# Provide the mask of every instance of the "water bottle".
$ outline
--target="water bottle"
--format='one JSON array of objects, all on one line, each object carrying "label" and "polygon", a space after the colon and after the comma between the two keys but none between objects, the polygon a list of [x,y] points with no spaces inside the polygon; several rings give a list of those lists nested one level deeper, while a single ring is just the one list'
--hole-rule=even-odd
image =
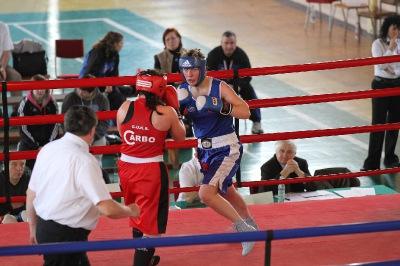
[{"label": "water bottle", "polygon": [[[284,202],[285,198],[285,185],[283,184],[279,184],[278,187],[278,203]],[[283,180],[283,176],[280,176],[279,180]]]}]

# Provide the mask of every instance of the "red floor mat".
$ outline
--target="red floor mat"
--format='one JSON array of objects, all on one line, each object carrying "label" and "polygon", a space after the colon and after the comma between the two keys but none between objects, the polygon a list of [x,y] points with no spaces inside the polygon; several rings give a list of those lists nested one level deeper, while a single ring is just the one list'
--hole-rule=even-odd
[{"label": "red floor mat", "polygon": [[[251,212],[262,230],[310,227],[381,221],[400,220],[400,195],[383,195],[366,197],[277,204],[257,205],[249,206]],[[397,242],[400,237],[400,231],[320,237],[272,241],[272,265],[276,266],[293,265],[299,266],[324,265],[338,265],[351,263],[390,260],[400,259],[400,247]],[[264,243],[258,242],[252,253],[245,257],[241,256],[241,243],[159,248],[155,252],[161,256],[160,265],[264,265]],[[170,212],[169,225],[167,231],[168,236],[232,232],[232,224],[208,208],[203,209],[175,210]],[[99,240],[124,239],[132,237],[127,219],[113,220],[101,216],[98,227],[90,234],[90,241]],[[133,250],[88,252],[92,265],[132,265]],[[6,224],[0,226],[1,233],[0,246],[23,245],[28,244],[28,226],[25,222],[17,224]],[[41,256],[0,257],[0,265],[41,265],[42,260]]]}]

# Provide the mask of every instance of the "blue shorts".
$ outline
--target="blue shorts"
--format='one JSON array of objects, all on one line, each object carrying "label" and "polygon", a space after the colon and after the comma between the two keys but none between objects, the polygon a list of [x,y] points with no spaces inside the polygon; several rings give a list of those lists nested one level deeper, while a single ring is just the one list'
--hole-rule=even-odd
[{"label": "blue shorts", "polygon": [[232,179],[236,173],[240,165],[242,155],[243,151],[242,143],[238,142],[233,144],[227,145],[221,147],[208,149],[204,149],[200,147],[197,148],[198,158],[203,171],[204,177],[202,184],[208,184],[214,186],[218,186],[220,190],[223,194],[227,194],[227,188],[233,184]]}]

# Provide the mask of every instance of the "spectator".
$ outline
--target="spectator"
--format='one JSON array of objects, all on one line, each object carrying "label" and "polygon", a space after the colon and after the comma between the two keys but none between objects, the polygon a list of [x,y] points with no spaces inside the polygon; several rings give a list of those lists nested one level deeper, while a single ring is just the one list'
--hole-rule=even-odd
[{"label": "spectator", "polygon": [[[179,108],[179,104],[176,89],[172,86],[167,85],[167,77],[155,70],[149,70],[138,73],[136,81],[136,88],[138,92],[138,98],[135,102],[125,101],[117,113],[117,126],[123,142],[121,148],[121,155],[118,165],[119,176],[124,195],[125,205],[137,201],[142,212],[140,219],[130,219],[129,225],[132,229],[133,238],[150,237],[158,237],[166,232],[169,203],[169,174],[167,166],[163,160],[165,141],[168,132],[175,141],[183,141],[185,137],[185,130],[183,124],[174,108]],[[155,247],[137,248],[134,255],[134,266],[140,266],[157,265],[160,260],[159,256],[154,256]]]},{"label": "spectator", "polygon": [[[38,154],[36,165],[32,173],[27,192],[27,212],[30,231],[30,244],[39,244],[64,242],[87,241],[90,233],[96,226],[100,211],[104,216],[114,219],[129,217],[135,218],[139,217],[140,212],[137,204],[133,203],[128,206],[123,206],[112,199],[105,183],[102,178],[101,169],[96,160],[89,152],[89,146],[95,138],[95,128],[98,121],[95,112],[87,106],[73,106],[67,112],[64,119],[65,135],[61,138],[45,145]],[[44,254],[44,265],[69,265],[74,266],[90,264],[85,252],[64,254]]]},{"label": "spectator", "polygon": [[[5,174],[5,170],[0,172],[0,196],[2,197],[6,196],[6,186],[9,185],[9,196],[26,196],[26,192],[30,178],[30,175],[24,171],[25,167],[25,160],[9,160],[9,179],[7,180]],[[9,203],[0,203],[0,216],[4,216],[5,220],[7,215],[8,219],[15,222],[19,221],[19,223],[23,221],[24,214],[26,207],[25,202],[13,202]],[[8,180],[10,181],[7,185]]]},{"label": "spectator", "polygon": [[[10,33],[8,26],[4,23],[0,21],[0,81],[21,81],[22,79],[21,75],[15,69],[8,65],[11,56],[11,52],[14,48]],[[22,91],[10,91],[11,96],[22,96]]]},{"label": "spectator", "polygon": [[[154,64],[154,68],[158,70],[162,73],[179,73],[179,60],[180,56],[185,50],[182,44],[181,36],[178,31],[174,28],[167,28],[163,34],[163,42],[165,46],[163,51],[154,56],[155,63]],[[179,169],[179,149],[169,149],[168,152],[168,161],[172,166],[173,169]],[[193,137],[191,122],[190,118],[186,116],[183,120],[186,130],[186,137]],[[168,84],[176,86],[181,84],[181,82],[177,82]]]},{"label": "spectator", "polygon": [[[90,107],[93,111],[97,112],[102,111],[110,111],[109,103],[106,97],[101,93],[97,87],[87,87],[85,88],[78,88],[66,95],[62,107],[62,113],[66,113],[70,108],[70,107],[79,105],[86,106]],[[109,120],[102,120],[97,123],[96,130],[94,140],[92,146],[106,146],[106,140],[105,135],[109,127]],[[102,166],[102,154],[94,155]],[[82,78],[95,78],[91,74],[87,74]]]},{"label": "spectator", "polygon": [[[201,167],[197,157],[197,152],[195,152],[193,158],[187,162],[183,163],[180,169],[179,174],[179,183],[181,188],[187,187],[191,187],[200,186],[204,178],[204,176],[201,171]],[[187,201],[191,203],[196,200],[200,200],[198,191],[192,191],[190,192],[181,192],[178,197],[177,201]]]},{"label": "spectator", "polygon": [[[163,42],[165,46],[163,51],[154,56],[155,63],[154,64],[154,68],[164,73],[179,73],[179,59],[181,55],[185,50],[182,44],[181,36],[178,31],[174,28],[167,28],[163,34]],[[181,83],[172,83],[174,84],[168,83],[174,85],[178,85]]]},{"label": "spectator", "polygon": [[[236,46],[236,34],[230,31],[227,31],[222,34],[221,45],[215,48],[208,54],[207,61],[208,70],[225,70],[234,69],[251,68],[250,62],[248,56],[240,47]],[[238,92],[243,100],[249,100],[258,99],[254,89],[250,83],[252,77],[245,77],[238,80]],[[250,119],[253,123],[252,130],[252,134],[260,134],[264,132],[261,126],[261,114],[260,109],[250,109]],[[233,79],[227,79],[226,81],[233,89]]]},{"label": "spectator", "polygon": [[[103,38],[94,43],[91,50],[86,54],[81,72],[79,76],[81,78],[88,74],[90,74],[97,78],[106,77],[119,77],[119,53],[123,47],[124,38],[121,33],[114,31],[109,31]],[[132,88],[128,87],[107,86],[100,88],[100,92],[104,92],[109,101],[110,110],[118,110],[124,100],[124,96],[121,90],[123,90],[125,94],[129,94]]]},{"label": "spectator", "polygon": [[[18,151],[33,150],[39,150],[46,144],[52,141],[58,137],[58,124],[42,124],[38,125],[25,125],[19,126],[20,141],[17,148]],[[58,104],[51,96],[49,90],[39,89],[38,90],[28,91],[27,95],[21,100],[18,109],[18,116],[22,117],[25,116],[50,115],[54,115],[58,113]],[[30,159],[26,161],[26,166],[32,171],[35,163],[35,159]],[[47,79],[43,76],[39,74],[32,77],[31,81],[42,81]]]},{"label": "spectator", "polygon": [[[233,185],[233,178],[239,167],[243,151],[243,146],[236,136],[233,121],[233,117],[240,119],[247,119],[250,115],[249,107],[243,100],[238,97],[231,87],[224,82],[206,75],[206,60],[204,54],[197,49],[191,49],[182,55],[179,64],[185,82],[179,87],[178,92],[181,108],[186,110],[193,121],[194,132],[198,142],[197,153],[204,177],[199,193],[201,201],[225,218],[232,222],[236,230],[240,232],[257,230],[258,226],[251,215],[242,197]],[[251,252],[256,242],[242,242],[242,255],[245,256]]]},{"label": "spectator", "polygon": [[[310,175],[308,164],[306,160],[296,156],[297,146],[292,140],[284,140],[275,142],[275,152],[276,152],[272,158],[262,165],[261,170],[261,180],[279,180],[281,175],[284,179],[289,178],[304,178]],[[285,193],[293,192],[316,191],[319,183],[315,182],[301,182],[303,183],[287,184],[285,186]],[[278,184],[273,186],[259,186],[259,192],[263,192],[272,191],[275,196],[278,192]]]},{"label": "spectator", "polygon": [[[387,167],[399,167],[400,165],[398,156],[395,154],[395,150],[398,138],[399,130],[394,130],[370,132],[369,142],[368,155],[363,164],[361,171],[380,169],[382,149],[385,141],[385,150],[384,165]],[[372,44],[372,56],[375,57],[398,55],[400,52],[398,45],[400,26],[400,15],[394,14],[385,18],[380,30],[380,36]],[[395,123],[400,122],[400,95],[386,97],[372,98],[372,125],[390,123]],[[385,64],[374,65],[374,78],[371,85],[373,90],[400,87],[400,63],[391,63]]]}]

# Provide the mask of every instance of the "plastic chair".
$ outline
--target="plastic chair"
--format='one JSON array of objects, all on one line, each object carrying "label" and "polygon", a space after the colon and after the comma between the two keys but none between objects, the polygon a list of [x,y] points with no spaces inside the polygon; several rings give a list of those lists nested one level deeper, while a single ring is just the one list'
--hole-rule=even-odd
[{"label": "plastic chair", "polygon": [[307,28],[308,22],[310,15],[311,5],[312,3],[316,3],[319,4],[319,12],[320,22],[322,22],[322,15],[321,8],[321,4],[328,4],[330,5],[329,20],[329,29],[331,28],[332,20],[332,3],[341,0],[306,0],[306,1],[308,4],[306,12],[306,14],[304,26],[304,30],[308,29]]},{"label": "plastic chair", "polygon": [[[368,11],[358,11],[357,13],[358,21],[359,33],[361,33],[361,26],[360,19],[361,17],[369,19],[372,21],[373,32],[375,40],[377,37],[377,21],[381,21],[380,20],[385,18],[390,15],[395,14],[395,12],[390,11],[386,11],[382,9],[380,4],[380,8],[375,10],[368,9]],[[368,1],[368,6],[370,6],[371,2],[371,0]],[[361,38],[359,38],[358,41],[359,43]]]},{"label": "plastic chair", "polygon": [[[340,188],[343,187],[358,187],[360,186],[360,182],[358,178],[347,178],[343,179],[339,179],[329,180],[320,181],[319,184],[318,189]],[[348,168],[344,167],[334,167],[332,168],[326,168],[315,170],[314,175],[314,176],[327,175],[336,174],[347,173],[351,172]]]},{"label": "plastic chair", "polygon": [[[340,1],[340,3],[338,3],[334,4],[333,15],[332,13],[332,18],[334,18],[335,14],[336,8],[338,8],[342,9],[343,19],[344,17],[345,26],[344,41],[346,41],[347,37],[348,22],[349,12],[350,10],[354,10],[354,9],[358,12],[359,9],[367,9],[370,7],[366,4],[354,5],[349,5],[341,0]],[[329,30],[329,34],[331,34],[332,28],[332,23],[331,22]],[[345,11],[346,9],[346,13]]]},{"label": "plastic chair", "polygon": [[84,43],[83,39],[62,39],[58,40],[55,40],[55,69],[56,79],[70,79],[77,78],[79,77],[79,73],[75,74],[59,74],[57,71],[57,58],[72,59],[74,59],[79,58],[84,56]]}]

